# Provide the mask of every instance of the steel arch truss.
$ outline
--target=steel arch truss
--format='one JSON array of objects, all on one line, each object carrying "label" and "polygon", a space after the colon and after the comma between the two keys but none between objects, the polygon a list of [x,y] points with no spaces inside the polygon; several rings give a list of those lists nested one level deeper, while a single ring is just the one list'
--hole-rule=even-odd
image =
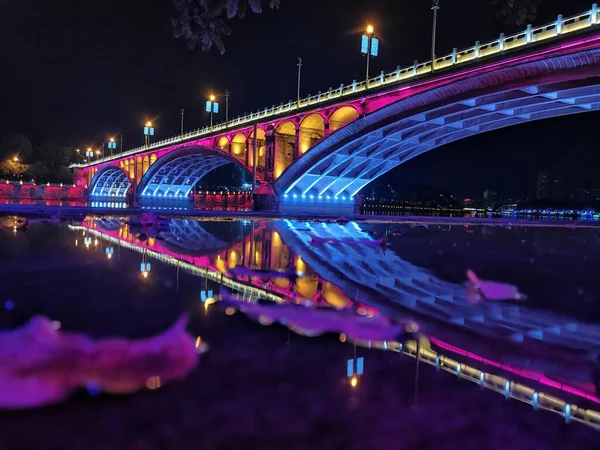
[{"label": "steel arch truss", "polygon": [[208,173],[225,164],[233,163],[243,167],[241,163],[234,157],[222,151],[205,147],[189,147],[176,150],[160,158],[148,171],[141,180],[138,192],[143,197],[154,198],[159,197],[184,198],[188,196],[196,184]]},{"label": "steel arch truss", "polygon": [[132,184],[131,183],[126,173],[117,166],[106,166],[98,171],[93,178],[90,184],[90,196],[97,197],[125,197]]},{"label": "steel arch truss", "polygon": [[351,198],[370,182],[397,166],[422,153],[453,141],[476,134],[534,120],[600,109],[600,49],[526,64],[474,77],[401,100],[349,125],[318,144],[276,181],[276,189],[286,197],[329,200]]}]

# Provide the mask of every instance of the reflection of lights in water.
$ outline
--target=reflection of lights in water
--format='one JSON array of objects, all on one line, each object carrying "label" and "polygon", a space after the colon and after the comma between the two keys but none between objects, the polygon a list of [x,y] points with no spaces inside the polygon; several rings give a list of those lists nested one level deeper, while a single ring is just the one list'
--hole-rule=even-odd
[{"label": "reflection of lights in water", "polygon": [[258,319],[259,323],[264,326],[267,326],[272,324],[273,323],[273,319],[265,315],[263,315],[261,314]]},{"label": "reflection of lights in water", "polygon": [[52,328],[56,330],[58,330],[60,329],[62,325],[60,321],[52,321],[51,324]]},{"label": "reflection of lights in water", "polygon": [[78,246],[78,239],[75,239],[75,246]]},{"label": "reflection of lights in water", "polygon": [[216,303],[216,300],[212,297],[210,297],[205,300],[204,305],[205,310],[207,310],[209,305]]},{"label": "reflection of lights in water", "polygon": [[161,381],[159,376],[150,376],[146,381],[146,387],[151,390],[157,389],[157,388],[161,387]]},{"label": "reflection of lights in water", "polygon": [[410,333],[415,332],[416,332],[419,330],[419,326],[417,323],[413,322],[409,322],[405,327],[405,331]]},{"label": "reflection of lights in water", "polygon": [[143,277],[146,278],[148,277],[148,272],[146,271],[145,270],[142,274]]},{"label": "reflection of lights in water", "polygon": [[111,259],[112,258],[112,254],[110,253],[108,253],[107,256],[108,259]]},{"label": "reflection of lights in water", "polygon": [[344,343],[345,341],[346,343],[346,337],[345,333],[340,333],[339,338],[340,342]]},{"label": "reflection of lights in water", "polygon": [[357,312],[358,314],[363,316],[367,315],[367,312],[365,308],[361,307],[360,306],[357,310]]},{"label": "reflection of lights in water", "polygon": [[225,311],[226,315],[230,316],[234,315],[236,311],[235,310],[233,307],[227,307]]},{"label": "reflection of lights in water", "polygon": [[199,335],[196,339],[195,343],[195,347],[198,348],[201,344],[202,340],[200,336]]},{"label": "reflection of lights in water", "polygon": [[353,375],[350,379],[350,385],[354,388],[356,388],[358,385],[358,377],[355,375]]},{"label": "reflection of lights in water", "polygon": [[95,239],[94,242],[94,246],[97,246],[98,244],[98,239]]}]

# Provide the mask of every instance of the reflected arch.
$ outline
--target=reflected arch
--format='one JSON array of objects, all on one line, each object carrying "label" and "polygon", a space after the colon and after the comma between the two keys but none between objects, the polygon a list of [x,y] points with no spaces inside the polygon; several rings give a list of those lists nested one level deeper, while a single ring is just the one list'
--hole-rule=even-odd
[{"label": "reflected arch", "polygon": [[125,197],[131,186],[131,182],[126,172],[118,166],[114,165],[108,165],[110,166],[105,166],[98,170],[91,180],[89,190],[90,196],[97,197]]},{"label": "reflected arch", "polygon": [[283,196],[282,209],[293,208],[310,208],[310,200],[317,209],[352,201],[354,196],[369,183],[399,165],[425,152],[463,138],[492,130],[536,120],[596,110],[600,109],[600,49],[592,49],[569,55],[564,55],[520,64],[486,73],[479,74],[413,94],[350,123],[320,142],[284,172],[274,185],[276,192]]},{"label": "reflected arch", "polygon": [[240,161],[225,152],[213,148],[198,146],[192,146],[176,150],[164,156],[149,168],[139,184],[137,193],[143,198],[169,197],[178,198],[184,198],[188,196],[196,184],[208,173],[221,166],[231,163],[236,164],[248,171]]}]

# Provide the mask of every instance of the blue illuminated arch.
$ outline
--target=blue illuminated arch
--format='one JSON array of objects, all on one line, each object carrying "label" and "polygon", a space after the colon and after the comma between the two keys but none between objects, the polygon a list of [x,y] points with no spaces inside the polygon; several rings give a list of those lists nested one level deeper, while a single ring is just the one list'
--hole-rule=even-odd
[{"label": "blue illuminated arch", "polygon": [[220,150],[201,146],[192,146],[176,150],[158,159],[149,169],[143,177],[138,188],[139,196],[151,198],[186,198],[193,188],[205,175],[221,166],[232,163],[244,169],[249,172],[247,168],[235,157]]},{"label": "blue illuminated arch", "polygon": [[127,174],[122,169],[117,166],[110,165],[100,168],[91,181],[89,190],[90,196],[97,197],[125,197],[131,186],[131,183]]},{"label": "blue illuminated arch", "polygon": [[275,191],[283,197],[281,205],[302,203],[304,209],[310,208],[309,202],[316,204],[348,201],[369,183],[390,170],[422,153],[456,140],[480,133],[530,121],[600,109],[600,48],[573,54],[524,63],[492,72],[477,75],[404,98],[349,124],[322,140],[283,172],[274,185]]}]

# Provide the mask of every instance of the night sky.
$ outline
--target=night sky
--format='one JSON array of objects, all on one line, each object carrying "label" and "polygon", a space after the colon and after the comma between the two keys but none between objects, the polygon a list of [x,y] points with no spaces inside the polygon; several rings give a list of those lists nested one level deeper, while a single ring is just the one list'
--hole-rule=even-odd
[{"label": "night sky", "polygon": [[[298,55],[304,59],[302,95],[364,78],[364,60],[359,51],[360,34],[366,23],[373,23],[381,40],[380,56],[372,63],[372,74],[429,58],[431,19],[430,0],[281,0],[281,9],[230,21],[234,33],[226,40],[226,54],[188,50],[184,42],[173,37],[169,18],[174,14],[170,0],[129,1],[125,0],[12,0],[0,8],[0,136],[9,132],[23,132],[35,142],[48,141],[80,147],[102,143],[105,136],[123,132],[126,149],[143,143],[141,127],[146,118],[155,121],[158,138],[178,134],[181,108],[186,110],[186,130],[207,124],[203,101],[210,92],[230,91],[230,117],[295,98]],[[574,186],[588,178],[598,178],[594,170],[600,158],[588,130],[600,117],[596,112],[510,128],[460,141],[420,157],[395,170],[399,179],[452,190],[458,195],[475,195],[487,187],[508,195],[532,195],[537,171],[560,169]],[[438,54],[497,38],[500,32],[510,33],[524,26],[507,26],[497,17],[489,0],[441,1],[438,31]],[[592,0],[544,0],[534,25],[552,21],[559,12],[566,16],[590,9]]]}]

